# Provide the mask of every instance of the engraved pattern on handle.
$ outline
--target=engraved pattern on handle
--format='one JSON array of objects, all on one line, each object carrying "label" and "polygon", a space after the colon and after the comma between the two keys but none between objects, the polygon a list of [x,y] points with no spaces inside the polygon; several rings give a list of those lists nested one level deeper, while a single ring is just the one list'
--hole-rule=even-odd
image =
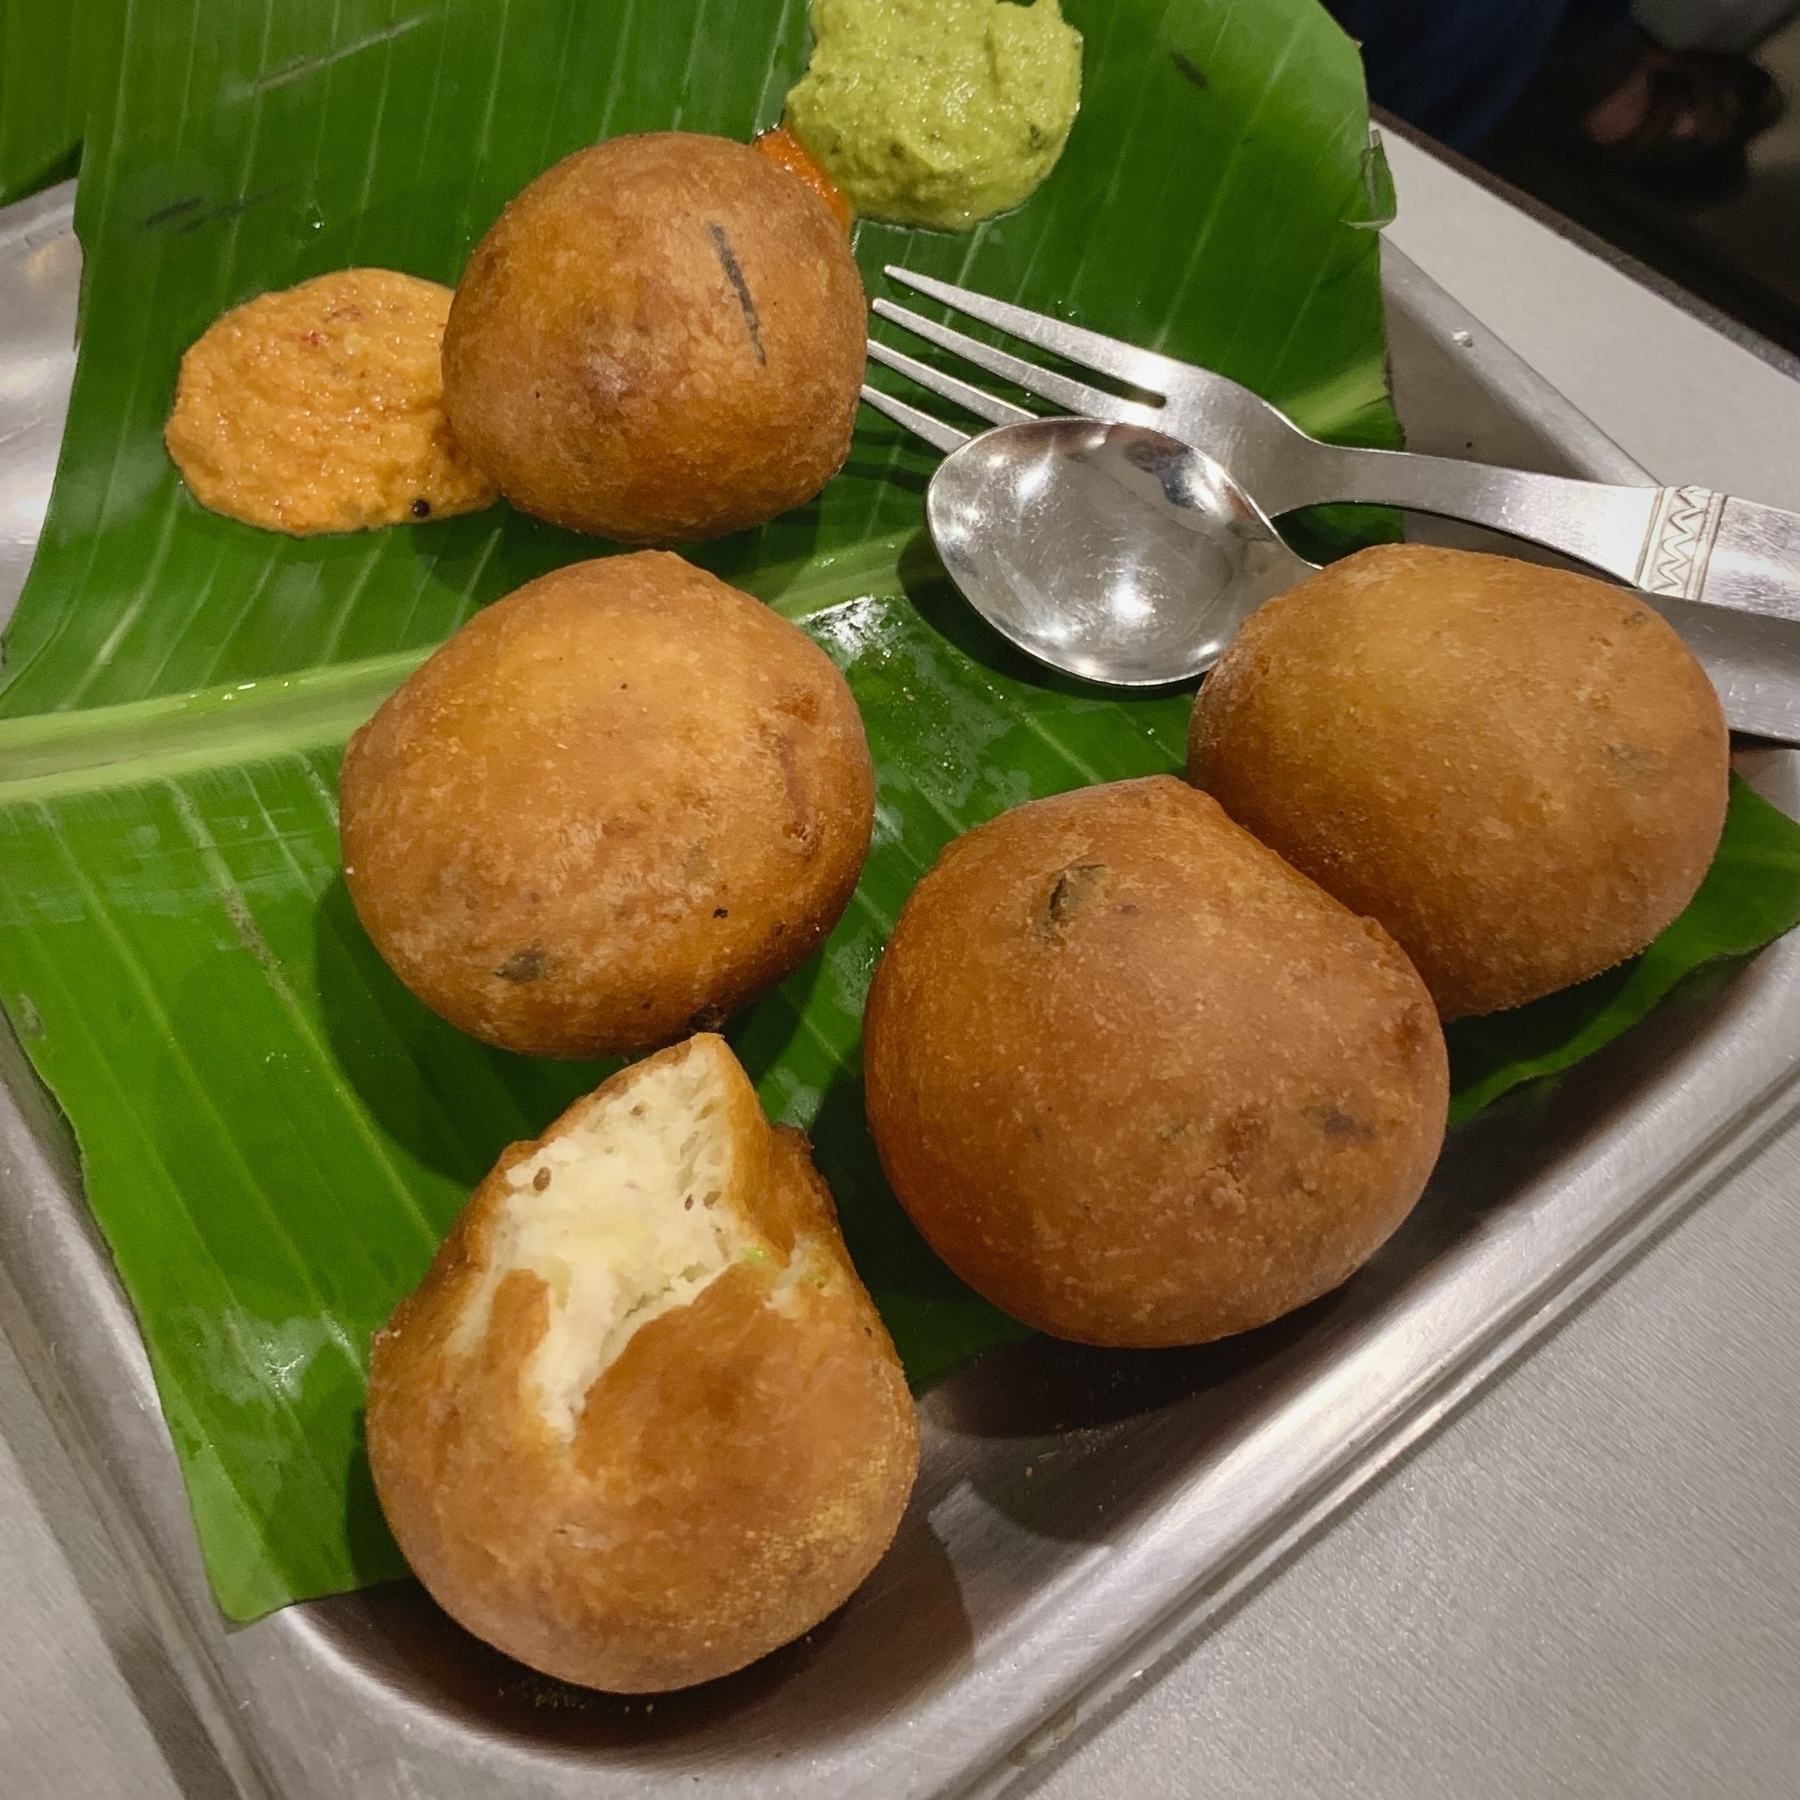
[{"label": "engraved pattern on handle", "polygon": [[1703,585],[1726,495],[1700,487],[1661,488],[1640,556],[1635,584],[1645,592],[1691,600],[1697,597]]}]

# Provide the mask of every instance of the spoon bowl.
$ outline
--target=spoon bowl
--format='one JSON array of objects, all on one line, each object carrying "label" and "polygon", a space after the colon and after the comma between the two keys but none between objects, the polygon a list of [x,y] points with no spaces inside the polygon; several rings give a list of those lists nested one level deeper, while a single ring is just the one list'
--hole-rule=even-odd
[{"label": "spoon bowl", "polygon": [[1305,578],[1316,568],[1289,549],[1254,502],[1211,457],[1150,428],[1059,416],[1002,426],[970,440],[944,458],[929,484],[926,507],[931,535],[945,567],[973,607],[1016,646],[1053,668],[1103,685],[1159,687],[1195,679],[1216,661],[1239,626],[1259,605]]}]

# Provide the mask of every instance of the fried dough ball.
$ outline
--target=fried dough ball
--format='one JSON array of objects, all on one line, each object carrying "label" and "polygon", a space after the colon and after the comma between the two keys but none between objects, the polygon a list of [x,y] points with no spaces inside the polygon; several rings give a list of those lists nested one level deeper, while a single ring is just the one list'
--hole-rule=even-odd
[{"label": "fried dough ball", "polygon": [[1200,1343],[1262,1324],[1338,1286],[1394,1231],[1421,1193],[1446,1129],[1446,1048],[1427,991],[1380,927],[1351,914],[1230,821],[1215,803],[1171,776],[1086,789],[1019,807],[953,841],[906,902],[871,987],[863,1033],[867,1115],[886,1175],[915,1225],[961,1278],[1012,1316],[1062,1338],[1126,1348]]},{"label": "fried dough ball", "polygon": [[1603,971],[1643,948],[1687,905],[1708,867],[1722,832],[1727,800],[1728,729],[1710,679],[1671,627],[1637,597],[1596,580],[1502,557],[1432,547],[1391,545],[1358,552],[1265,605],[1248,621],[1204,683],[1191,719],[1189,773],[1235,820],[1354,910],[1378,919],[1414,961],[1446,1020],[1517,1006]]},{"label": "fried dough ball", "polygon": [[477,1635],[538,1670],[575,1683],[621,1692],[661,1692],[722,1676],[804,1633],[846,1600],[893,1539],[917,1469],[917,1422],[904,1377],[885,1328],[854,1272],[802,1135],[768,1126],[746,1076],[720,1038],[702,1035],[625,1070],[569,1109],[537,1142],[511,1146],[471,1199],[421,1284],[374,1340],[366,1432],[379,1498],[406,1558],[439,1604]]},{"label": "fried dough ball", "polygon": [[528,584],[478,614],[416,671],[349,743],[339,781],[345,879],[362,923],[390,967],[425,1003],[466,1032],[513,1051],[584,1058],[640,1050],[717,1023],[783,978],[816,949],[849,901],[868,849],[873,817],[873,774],[860,717],[847,685],[823,650],[765,606],[669,553],[645,552],[568,566]]},{"label": "fried dough ball", "polygon": [[443,402],[441,349],[452,294],[447,288],[390,270],[362,268],[334,272],[249,301],[222,316],[185,353],[164,441],[192,493],[208,509],[250,524],[296,535],[351,531],[477,510],[493,504],[495,491],[453,438]]},{"label": "fried dough ball", "polygon": [[444,342],[444,393],[459,438],[514,505],[560,525],[629,542],[674,542],[713,536],[759,523],[814,496],[847,457],[862,377],[866,325],[861,281],[838,220],[810,187],[746,145],[708,136],[667,131],[615,139],[567,157],[519,193],[476,248],[457,292]]}]

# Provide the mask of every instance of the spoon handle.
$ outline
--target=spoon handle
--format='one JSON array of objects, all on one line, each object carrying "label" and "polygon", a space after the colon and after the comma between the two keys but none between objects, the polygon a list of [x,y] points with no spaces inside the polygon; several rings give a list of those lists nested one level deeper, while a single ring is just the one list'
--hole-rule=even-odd
[{"label": "spoon handle", "polygon": [[1562,553],[1646,592],[1800,622],[1800,516],[1696,487],[1624,487],[1408,453],[1324,446],[1311,472],[1318,499],[1393,505],[1488,527]]}]

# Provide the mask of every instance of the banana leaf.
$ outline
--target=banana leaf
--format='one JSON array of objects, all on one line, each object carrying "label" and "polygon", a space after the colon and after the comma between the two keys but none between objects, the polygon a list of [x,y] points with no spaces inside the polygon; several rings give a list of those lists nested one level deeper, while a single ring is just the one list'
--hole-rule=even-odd
[{"label": "banana leaf", "polygon": [[[332,267],[374,262],[449,282],[506,198],[562,153],[618,131],[679,126],[744,136],[775,120],[808,42],[800,4],[453,0],[432,10],[385,0],[194,0],[114,10],[117,76],[94,81],[76,216],[87,259],[80,358],[59,479],[36,564],[7,640],[0,734],[0,1003],[75,1129],[89,1199],[142,1325],[220,1606],[233,1618],[402,1572],[369,1487],[360,1428],[369,1335],[418,1277],[466,1192],[508,1141],[536,1133],[607,1066],[533,1062],[455,1034],[396,983],[359,930],[338,870],[334,779],[342,742],[395,684],[478,606],[552,566],[608,550],[505,510],[342,539],[284,540],[203,513],[178,482],[159,441],[182,349],[228,305]],[[856,251],[872,290],[886,261],[927,269],[1228,371],[1328,438],[1385,445],[1399,441],[1386,391],[1375,242],[1388,202],[1353,50],[1310,0],[1067,0],[1086,41],[1084,107],[1061,166],[1025,208],[961,237],[860,226]],[[856,899],[820,955],[729,1029],[771,1115],[809,1129],[860,1266],[918,1383],[1018,1329],[961,1287],[914,1235],[880,1177],[862,1118],[857,1031],[869,974],[903,896],[949,837],[1011,804],[1081,784],[1179,768],[1189,695],[1113,699],[1030,667],[977,623],[943,579],[919,528],[929,457],[865,412],[848,467],[813,505],[696,556],[801,623],[843,666],[865,716],[880,786],[876,841]]]},{"label": "banana leaf", "polygon": [[11,203],[75,172],[91,85],[111,64],[115,49],[112,19],[99,11],[112,0],[0,0],[0,205]]},{"label": "banana leaf", "polygon": [[[405,12],[391,1],[195,0],[126,10],[121,75],[90,117],[76,219],[87,260],[83,348],[70,410],[65,473],[7,643],[0,714],[97,707],[430,645],[519,581],[597,548],[505,510],[366,536],[288,544],[201,511],[181,485],[159,442],[182,350],[223,311],[258,292],[353,263],[378,263],[449,283],[503,203],[541,169],[580,145],[624,131],[682,126],[745,137],[774,120],[807,55],[804,8],[790,0],[666,4],[466,0]],[[1385,385],[1375,229],[1387,197],[1369,147],[1360,69],[1351,45],[1309,0],[1075,3],[1065,10],[1087,36],[1083,109],[1056,174],[1024,208],[964,235],[860,227],[856,252],[874,291],[882,264],[895,261],[975,285],[1226,370],[1324,436],[1386,446],[1399,440]],[[845,472],[813,507],[713,550],[706,560],[727,576],[915,527],[931,455],[871,420]]]}]

